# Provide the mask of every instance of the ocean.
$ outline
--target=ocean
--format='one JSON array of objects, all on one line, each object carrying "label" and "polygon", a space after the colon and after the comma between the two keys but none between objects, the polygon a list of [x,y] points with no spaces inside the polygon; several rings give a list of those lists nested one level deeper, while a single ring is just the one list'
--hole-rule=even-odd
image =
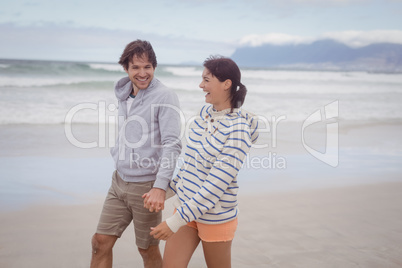
[{"label": "ocean", "polygon": [[[402,74],[385,74],[381,73],[313,71],[263,69],[242,68],[242,80],[249,90],[244,107],[255,114],[267,118],[285,116],[287,121],[299,122],[304,120],[317,109],[335,101],[339,101],[339,120],[402,120]],[[126,74],[118,63],[95,63],[5,60],[0,60],[0,124],[63,124],[69,111],[80,104],[110,105],[117,104],[113,91],[114,83]],[[201,81],[202,66],[158,65],[155,76],[178,94],[182,110],[186,117],[191,117],[204,104],[204,94],[198,86]],[[94,109],[82,109],[74,115],[73,123],[98,124],[98,110]],[[108,108],[107,113],[114,114]]]},{"label": "ocean", "polygon": [[[402,146],[400,139],[402,132],[402,74],[305,70],[294,70],[241,68],[243,84],[247,85],[248,93],[243,108],[259,117],[261,133],[257,148],[253,148],[239,175],[239,184],[243,193],[265,192],[320,187],[328,187],[402,179]],[[100,63],[12,60],[2,59],[0,66],[0,210],[22,208],[30,204],[41,203],[53,200],[57,203],[85,203],[93,197],[104,197],[110,184],[110,176],[113,171],[113,163],[107,151],[113,142],[97,142],[99,152],[94,148],[75,148],[64,132],[67,125],[78,126],[80,135],[101,130],[103,124],[107,130],[114,129],[113,125],[117,102],[113,90],[115,81],[126,75],[122,67],[115,63]],[[178,94],[185,123],[197,113],[204,103],[204,93],[198,86],[201,81],[202,66],[161,65],[156,68],[155,76]],[[93,134],[85,141],[93,141]]]}]

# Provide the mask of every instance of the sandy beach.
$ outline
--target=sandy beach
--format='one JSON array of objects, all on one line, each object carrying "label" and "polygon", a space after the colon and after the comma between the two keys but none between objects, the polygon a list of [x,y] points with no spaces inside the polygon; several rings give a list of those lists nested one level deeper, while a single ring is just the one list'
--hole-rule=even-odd
[{"label": "sandy beach", "polygon": [[[300,124],[283,124],[278,131],[277,147],[268,150],[286,161],[286,168],[281,169],[277,167],[265,168],[244,167],[240,176],[240,206],[239,225],[233,245],[232,255],[233,267],[281,267],[314,268],[383,267],[394,268],[402,266],[402,214],[401,145],[399,141],[402,124],[390,122],[364,124],[342,123],[339,133],[340,149],[338,167],[331,167],[309,155],[300,144]],[[105,194],[110,184],[110,177],[113,167],[107,148],[84,149],[75,147],[66,139],[63,125],[2,125],[0,129],[0,174],[1,178],[0,233],[0,267],[89,267],[91,248],[90,241],[96,227]],[[115,246],[114,267],[141,267],[141,260],[133,241],[133,229],[131,224]],[[88,142],[96,140],[98,127],[94,125],[76,125],[73,130],[77,139]],[[323,141],[321,137],[323,129],[318,128],[306,133],[306,141],[311,147],[319,148]],[[200,246],[194,254],[189,267],[206,267]],[[268,156],[266,148],[251,151],[252,156]],[[169,202],[163,216],[171,215],[173,208]],[[263,138],[270,143],[271,136]]]},{"label": "sandy beach", "polygon": [[[402,183],[384,183],[380,184],[353,186],[331,189],[310,190],[282,193],[273,193],[257,196],[243,195],[241,199],[239,226],[233,245],[233,267],[340,267],[344,268],[355,267],[402,267],[402,261],[402,195]],[[22,210],[0,214],[1,229],[0,267],[88,267],[91,250],[90,239],[96,225],[103,200],[96,203],[84,205],[35,206]],[[131,224],[116,245],[114,257],[114,267],[141,267],[141,259],[133,242],[133,229]],[[193,257],[189,267],[206,267],[200,246]],[[165,210],[164,217],[173,212],[170,204]],[[160,247],[163,251],[163,241]]]}]

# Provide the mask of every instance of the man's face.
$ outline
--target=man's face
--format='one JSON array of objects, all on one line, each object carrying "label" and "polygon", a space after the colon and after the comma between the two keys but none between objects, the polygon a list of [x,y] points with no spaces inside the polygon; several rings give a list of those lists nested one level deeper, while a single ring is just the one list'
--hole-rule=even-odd
[{"label": "man's face", "polygon": [[128,69],[124,71],[126,71],[130,79],[133,84],[133,86],[141,90],[142,89],[146,89],[149,85],[153,78],[155,69],[152,64],[148,59],[146,56],[141,57],[137,57],[135,54],[132,59],[129,63]]}]

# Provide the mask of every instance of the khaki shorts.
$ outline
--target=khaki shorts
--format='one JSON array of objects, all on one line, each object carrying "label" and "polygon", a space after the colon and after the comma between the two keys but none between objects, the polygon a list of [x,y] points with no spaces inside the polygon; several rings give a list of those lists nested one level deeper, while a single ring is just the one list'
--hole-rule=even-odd
[{"label": "khaki shorts", "polygon": [[161,221],[162,215],[161,211],[157,213],[151,212],[143,206],[143,200],[142,195],[152,189],[154,182],[140,182],[136,183],[132,182],[126,182],[122,180],[116,170],[113,174],[112,184],[107,195],[100,218],[96,232],[100,234],[109,235],[120,237],[128,225],[133,221],[136,239],[136,244],[138,248],[146,249],[151,245],[159,245],[159,240],[153,238],[149,233],[151,232],[150,228],[158,225]]}]

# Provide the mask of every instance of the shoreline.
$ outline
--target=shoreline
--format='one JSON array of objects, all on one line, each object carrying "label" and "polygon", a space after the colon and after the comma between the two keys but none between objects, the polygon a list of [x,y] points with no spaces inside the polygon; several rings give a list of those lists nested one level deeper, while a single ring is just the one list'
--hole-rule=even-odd
[{"label": "shoreline", "polygon": [[[243,194],[251,193],[256,187],[260,193],[278,191],[283,192],[301,189],[328,188],[360,184],[368,184],[392,181],[401,181],[402,167],[399,163],[402,161],[402,145],[399,141],[402,130],[402,123],[372,122],[339,122],[339,166],[332,167],[307,152],[301,140],[301,124],[282,122],[278,125],[276,147],[273,143],[271,133],[263,133],[259,144],[265,143],[269,146],[260,149],[252,148],[239,174],[239,183]],[[0,125],[0,197],[0,211],[19,209],[28,204],[45,202],[49,200],[63,204],[87,203],[98,196],[103,196],[109,187],[114,164],[107,147],[101,148],[83,149],[73,146],[67,139],[64,132],[64,125]],[[317,125],[305,131],[305,143],[315,150],[322,151],[325,144],[325,125]],[[98,137],[98,125],[73,125],[73,133],[81,142],[94,142]]]},{"label": "shoreline", "polygon": [[[109,138],[109,126],[105,125],[73,123],[72,126],[73,141],[77,140],[80,143],[88,144],[96,142],[98,146],[87,148],[78,148],[69,141],[66,135],[64,124],[0,124],[0,144],[4,149],[0,151],[0,157],[5,157],[25,155],[54,155],[66,157],[86,156],[90,157],[97,156],[109,156],[109,150],[113,143]],[[339,147],[355,147],[360,146],[369,147],[373,145],[373,141],[378,141],[391,138],[393,141],[397,141],[398,135],[402,133],[402,119],[372,120],[340,120],[336,121],[339,125]],[[302,122],[297,121],[282,121],[269,124],[276,124],[276,130],[273,125],[264,126],[260,126],[261,133],[257,144],[267,144],[267,148],[273,151],[282,151],[292,153],[306,153],[306,151],[302,146]],[[304,131],[305,139],[305,143],[320,144],[325,138],[326,125],[320,122],[309,126]],[[99,141],[99,127],[105,132],[104,140]],[[251,153],[258,154],[261,149],[252,149]],[[377,130],[373,133],[367,132],[367,130]],[[368,135],[363,140],[361,134]],[[185,138],[183,137],[181,142],[185,143]],[[402,150],[402,145],[397,148]],[[354,143],[359,139],[360,143]],[[378,135],[385,135],[383,138]]]}]

